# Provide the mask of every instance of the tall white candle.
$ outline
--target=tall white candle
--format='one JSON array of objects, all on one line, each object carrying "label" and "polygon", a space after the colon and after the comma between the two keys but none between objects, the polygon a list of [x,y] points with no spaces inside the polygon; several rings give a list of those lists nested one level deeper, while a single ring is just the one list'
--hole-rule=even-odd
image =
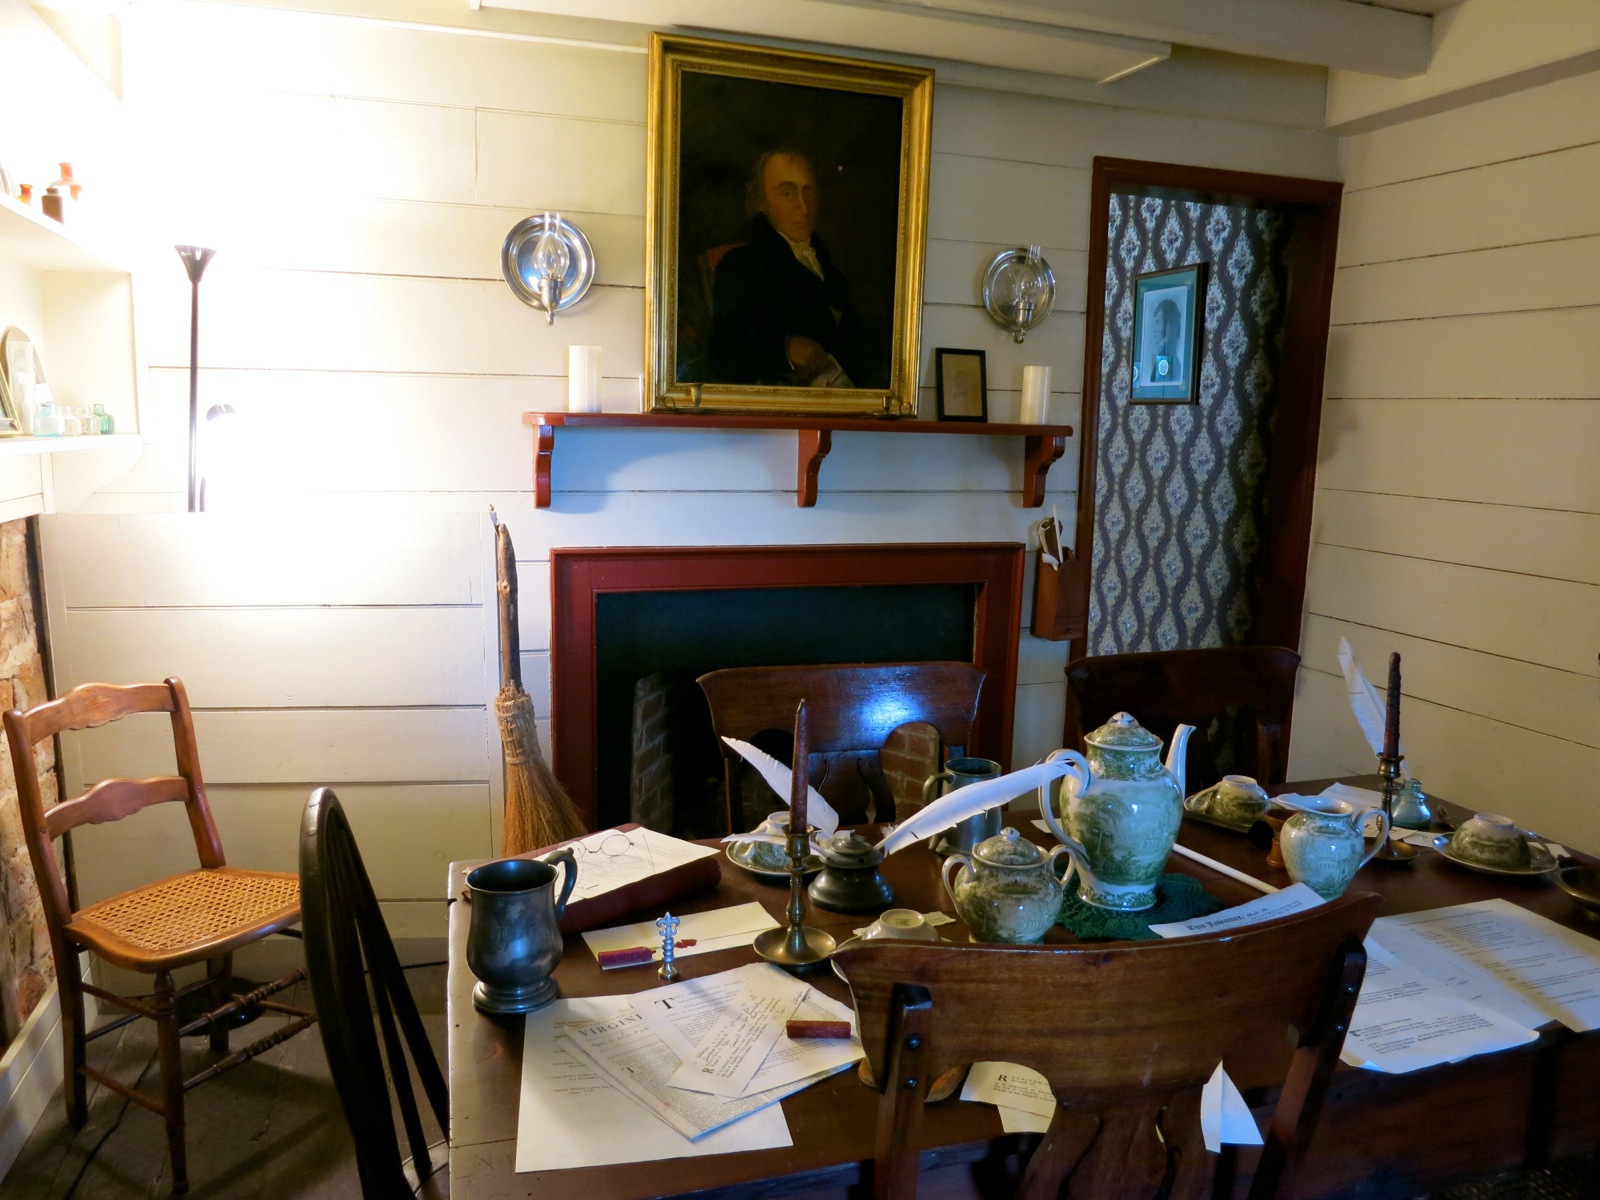
[{"label": "tall white candle", "polygon": [[568,385],[568,410],[572,412],[600,412],[600,364],[601,346],[569,345]]},{"label": "tall white candle", "polygon": [[1049,391],[1051,368],[1047,365],[1026,365],[1023,369],[1020,422],[1027,424],[1043,424],[1048,421],[1049,403]]}]

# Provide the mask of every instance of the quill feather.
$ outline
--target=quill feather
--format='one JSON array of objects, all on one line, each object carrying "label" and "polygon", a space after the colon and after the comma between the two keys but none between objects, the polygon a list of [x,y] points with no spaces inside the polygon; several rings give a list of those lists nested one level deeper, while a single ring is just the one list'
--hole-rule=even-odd
[{"label": "quill feather", "polygon": [[[723,741],[735,750],[757,771],[776,794],[781,803],[788,807],[791,788],[792,773],[790,769],[750,743],[731,737],[724,737]],[[822,837],[832,837],[837,831],[839,820],[837,812],[814,787],[808,787],[807,818]],[[767,840],[753,838],[749,840]]]},{"label": "quill feather", "polygon": [[1070,763],[1058,760],[1038,764],[991,779],[957,788],[927,805],[902,823],[877,845],[887,855],[949,829],[963,819],[981,813],[1049,783],[1068,773]]},{"label": "quill feather", "polygon": [[1384,747],[1386,715],[1386,697],[1368,680],[1347,639],[1341,637],[1338,654],[1346,683],[1350,706],[1363,735],[1375,755],[1381,755]]}]

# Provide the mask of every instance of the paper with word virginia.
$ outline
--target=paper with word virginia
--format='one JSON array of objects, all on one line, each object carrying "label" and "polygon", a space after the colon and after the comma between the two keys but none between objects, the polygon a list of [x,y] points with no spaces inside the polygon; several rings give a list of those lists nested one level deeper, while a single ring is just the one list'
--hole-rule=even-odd
[{"label": "paper with word virginia", "polygon": [[515,1167],[518,1172],[554,1170],[792,1146],[793,1142],[781,1106],[770,1105],[740,1121],[694,1141],[678,1132],[568,1049],[571,1045],[563,1030],[575,1024],[586,1024],[631,1011],[627,996],[610,996],[574,999],[558,999],[526,1016]]},{"label": "paper with word virginia", "polygon": [[[633,1007],[681,1059],[688,1059],[705,1040],[731,1000],[753,979],[767,976],[798,983],[780,968],[768,963],[753,963],[721,973],[635,994],[632,998]],[[764,1059],[746,1091],[758,1092],[820,1077],[855,1063],[864,1056],[851,1008],[802,982],[803,995],[792,1016],[799,1020],[850,1022],[853,1030],[851,1039],[779,1039]]]},{"label": "paper with word virginia", "polygon": [[1366,938],[1367,969],[1341,1056],[1350,1064],[1388,1073],[1401,1073],[1524,1044],[1537,1038],[1535,1031],[1467,997],[1400,960],[1373,937]]},{"label": "paper with word virginia", "polygon": [[1578,1032],[1600,1028],[1600,941],[1499,898],[1382,918],[1374,923],[1373,932],[1394,954],[1436,979],[1452,984],[1459,992],[1531,1028],[1553,1019]]}]

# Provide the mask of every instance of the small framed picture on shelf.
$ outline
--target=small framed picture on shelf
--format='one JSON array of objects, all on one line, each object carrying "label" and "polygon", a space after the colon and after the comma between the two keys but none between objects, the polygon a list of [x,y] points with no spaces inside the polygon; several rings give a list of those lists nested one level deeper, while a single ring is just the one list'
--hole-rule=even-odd
[{"label": "small framed picture on shelf", "polygon": [[934,352],[937,405],[937,413],[939,421],[964,421],[983,422],[987,421],[986,358],[984,350],[936,348]]},{"label": "small framed picture on shelf", "polygon": [[1138,276],[1135,280],[1134,313],[1131,355],[1131,401],[1137,403],[1198,403],[1198,365],[1202,344],[1207,263],[1202,263]]}]

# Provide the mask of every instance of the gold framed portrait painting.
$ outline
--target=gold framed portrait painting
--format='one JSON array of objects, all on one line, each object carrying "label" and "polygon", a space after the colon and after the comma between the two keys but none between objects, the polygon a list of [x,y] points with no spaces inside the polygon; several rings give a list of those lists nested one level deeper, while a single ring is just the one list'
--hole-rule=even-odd
[{"label": "gold framed portrait painting", "polygon": [[933,75],[931,71],[753,46],[654,34],[651,38],[648,131],[646,408],[854,415],[909,415],[915,410],[926,219]]}]

